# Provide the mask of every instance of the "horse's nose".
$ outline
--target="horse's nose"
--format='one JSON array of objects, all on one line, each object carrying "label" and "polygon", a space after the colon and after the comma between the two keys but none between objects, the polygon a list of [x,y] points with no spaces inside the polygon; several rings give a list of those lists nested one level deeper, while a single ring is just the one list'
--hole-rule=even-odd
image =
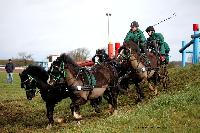
[{"label": "horse's nose", "polygon": [[53,85],[53,82],[49,79],[48,78],[47,82],[49,85]]},{"label": "horse's nose", "polygon": [[48,78],[47,82],[49,85],[50,81],[50,78]]}]

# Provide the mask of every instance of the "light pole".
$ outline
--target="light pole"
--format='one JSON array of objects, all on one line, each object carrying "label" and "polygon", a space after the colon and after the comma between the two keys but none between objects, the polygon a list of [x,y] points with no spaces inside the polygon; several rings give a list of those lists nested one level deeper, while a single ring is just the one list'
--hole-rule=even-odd
[{"label": "light pole", "polygon": [[109,33],[109,18],[111,15],[111,13],[106,13],[106,15],[108,18],[108,44],[110,42]]}]

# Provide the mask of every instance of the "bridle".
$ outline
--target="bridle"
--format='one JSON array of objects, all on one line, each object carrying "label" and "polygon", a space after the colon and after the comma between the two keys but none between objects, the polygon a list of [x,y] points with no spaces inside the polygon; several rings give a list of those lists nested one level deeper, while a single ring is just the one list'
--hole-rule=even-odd
[{"label": "bridle", "polygon": [[[121,50],[118,55],[117,58],[117,60],[121,59],[119,58],[122,57],[122,62],[127,61],[125,62],[130,61],[135,61],[136,60],[138,62],[136,68],[135,67],[134,71],[138,72],[142,72],[141,71],[143,72],[146,71],[145,67],[141,68],[139,68],[139,63],[140,65],[141,61],[139,58],[141,57],[139,56],[134,59],[130,59],[132,54],[131,55],[132,51],[131,48],[122,47],[124,48],[122,49]],[[125,52],[126,50],[127,54],[125,54]]]},{"label": "bridle", "polygon": [[[23,86],[22,87],[26,89],[25,90],[26,92],[35,91],[36,89],[37,80],[31,76],[32,75],[27,74],[28,78],[26,80],[22,82]],[[32,87],[31,88],[27,88],[27,84],[26,86],[27,83],[32,85]],[[25,83],[25,87],[24,86]]]}]

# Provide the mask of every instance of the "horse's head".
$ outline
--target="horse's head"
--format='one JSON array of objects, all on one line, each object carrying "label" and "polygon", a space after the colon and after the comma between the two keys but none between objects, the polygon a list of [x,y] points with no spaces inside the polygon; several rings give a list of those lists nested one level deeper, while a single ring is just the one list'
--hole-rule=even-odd
[{"label": "horse's head", "polygon": [[130,56],[132,55],[136,55],[137,56],[139,52],[139,50],[138,52],[139,48],[137,44],[132,41],[127,42],[126,43],[124,42],[122,46],[119,48],[118,53],[117,60],[121,62],[123,62],[129,60]]},{"label": "horse's head", "polygon": [[96,55],[102,55],[106,53],[105,50],[106,49],[97,49],[96,51]]},{"label": "horse's head", "polygon": [[108,55],[105,51],[105,49],[97,49],[96,52],[95,56],[93,58],[93,62],[97,63],[98,64],[104,62],[106,62],[110,60]]},{"label": "horse's head", "polygon": [[21,81],[21,88],[24,88],[26,92],[26,95],[28,100],[32,100],[33,97],[35,97],[36,87],[37,82],[31,75],[27,74],[23,74],[23,72],[19,74]]},{"label": "horse's head", "polygon": [[38,85],[39,81],[41,81],[46,84],[47,84],[47,79],[48,81],[49,76],[47,72],[43,67],[30,65],[30,66],[27,67],[23,72],[19,74],[21,81],[21,88],[24,88],[26,92],[27,99],[31,100],[35,95],[36,89],[36,88]]}]

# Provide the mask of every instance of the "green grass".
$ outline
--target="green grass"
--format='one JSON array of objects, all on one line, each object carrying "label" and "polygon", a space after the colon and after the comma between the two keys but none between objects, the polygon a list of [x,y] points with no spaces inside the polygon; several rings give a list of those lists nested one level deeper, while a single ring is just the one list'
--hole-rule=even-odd
[{"label": "green grass", "polygon": [[[79,124],[73,119],[69,108],[70,100],[66,99],[59,103],[55,108],[54,117],[64,117],[67,121],[62,124],[55,124],[51,130],[47,130],[45,129],[48,122],[46,115],[46,111],[45,104],[42,100],[39,93],[37,95],[31,102],[26,99],[25,91],[20,88],[20,82],[18,74],[14,74],[14,81],[13,85],[5,84],[6,73],[0,73],[0,132],[47,132],[59,132],[64,133],[68,132],[70,133],[75,132],[92,133],[96,132],[107,133],[113,132],[117,133],[122,132],[172,132],[200,132],[200,65],[195,65],[184,68],[170,68],[170,86],[168,90],[159,89],[159,96],[149,96],[141,103],[135,105],[134,95],[134,91],[128,96],[120,96],[118,100],[118,115],[114,116],[110,115],[107,111],[107,104],[102,104],[102,112],[99,114],[94,113],[93,109],[87,104],[81,107],[81,112],[84,118]],[[146,95],[148,95],[148,91],[146,91]]]}]

